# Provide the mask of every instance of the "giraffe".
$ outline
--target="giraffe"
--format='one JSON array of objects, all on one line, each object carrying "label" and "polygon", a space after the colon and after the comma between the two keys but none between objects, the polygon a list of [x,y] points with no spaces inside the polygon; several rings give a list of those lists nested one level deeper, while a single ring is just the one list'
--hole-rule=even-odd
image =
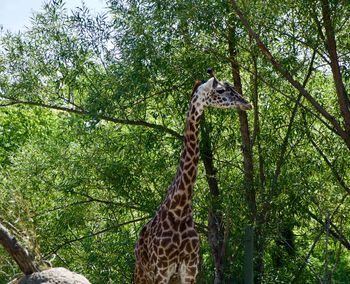
[{"label": "giraffe", "polygon": [[178,168],[164,200],[159,207],[153,219],[146,224],[141,231],[135,249],[136,263],[134,277],[134,283],[139,284],[167,283],[177,281],[176,283],[195,283],[198,270],[199,258],[199,238],[195,228],[192,213],[192,196],[197,174],[197,169],[199,157],[199,144],[198,137],[200,117],[205,107],[228,108],[236,108],[246,111],[252,109],[252,105],[248,102],[226,82],[220,82],[214,76],[205,82],[197,81],[194,87],[187,114],[184,135],[184,143]]}]

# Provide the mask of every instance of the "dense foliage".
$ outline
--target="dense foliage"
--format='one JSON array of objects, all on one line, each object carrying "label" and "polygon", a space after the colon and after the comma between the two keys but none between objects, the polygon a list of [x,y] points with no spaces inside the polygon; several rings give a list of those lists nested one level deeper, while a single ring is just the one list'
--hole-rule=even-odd
[{"label": "dense foliage", "polygon": [[[236,14],[235,1],[173,0],[109,0],[107,15],[92,15],[85,6],[68,12],[61,0],[56,0],[44,5],[41,11],[34,14],[31,28],[22,33],[13,34],[2,31],[0,39],[0,167],[0,220],[44,262],[56,266],[63,266],[83,274],[93,283],[131,283],[134,264],[133,249],[140,229],[152,216],[163,198],[175,172],[180,154],[185,115],[193,83],[197,79],[205,79],[207,66],[215,67],[219,79],[237,82],[237,77],[241,80],[243,94],[254,103],[254,111],[248,114],[253,177],[247,182],[246,152],[242,150],[242,121],[237,112],[207,109],[203,123],[201,153],[212,155],[213,177],[218,187],[215,193],[208,182],[208,168],[201,162],[193,202],[195,219],[201,239],[201,265],[197,283],[213,283],[215,270],[220,270],[222,283],[243,283],[244,276],[245,227],[252,226],[255,234],[254,267],[255,283],[350,283],[350,200],[350,130],[346,114],[350,109],[348,92],[350,88],[350,3],[341,0],[267,1],[239,1],[238,5],[250,24],[279,64],[307,91],[306,95],[298,90],[266,58]],[[0,247],[0,283],[6,283],[19,272],[17,266]],[[221,262],[213,257],[213,245],[208,237],[212,232],[208,223],[208,219],[215,217],[219,224],[216,234],[222,238]],[[337,63],[332,55],[332,34],[336,43]],[[338,78],[335,63],[339,66]],[[320,109],[307,95],[316,101]]]}]

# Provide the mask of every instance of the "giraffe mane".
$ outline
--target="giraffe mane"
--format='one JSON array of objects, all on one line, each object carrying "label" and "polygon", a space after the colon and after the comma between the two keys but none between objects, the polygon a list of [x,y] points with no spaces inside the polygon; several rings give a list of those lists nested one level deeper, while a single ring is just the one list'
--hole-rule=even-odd
[{"label": "giraffe mane", "polygon": [[194,85],[192,89],[191,98],[197,90],[199,86],[203,84],[203,81],[199,80],[196,80]]}]

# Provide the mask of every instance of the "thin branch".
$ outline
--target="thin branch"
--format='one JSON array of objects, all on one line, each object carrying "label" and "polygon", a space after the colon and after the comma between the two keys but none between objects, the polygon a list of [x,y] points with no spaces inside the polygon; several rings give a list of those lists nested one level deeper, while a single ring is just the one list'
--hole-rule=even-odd
[{"label": "thin branch", "polygon": [[89,202],[95,202],[104,204],[109,205],[119,206],[129,208],[127,209],[131,209],[140,210],[140,207],[138,206],[128,204],[119,202],[115,202],[115,201],[99,199],[91,196],[91,195],[88,194],[83,192],[78,192],[73,190],[69,190],[68,189],[69,193],[81,196],[87,198]]},{"label": "thin branch", "polygon": [[[281,171],[281,168],[284,162],[285,155],[287,148],[288,141],[292,131],[292,127],[297,113],[298,107],[300,104],[302,96],[300,93],[299,95],[292,111],[292,113],[288,127],[286,134],[283,141],[280,154],[276,164],[275,174],[273,180],[273,185],[275,186],[277,185],[277,181]],[[311,76],[313,69],[313,65],[316,53],[314,49],[314,51],[309,65],[308,71],[303,83],[303,87],[305,87],[306,86],[308,81]]]},{"label": "thin branch", "polygon": [[339,248],[336,253],[336,256],[334,264],[330,273],[330,277],[332,277],[332,275],[333,275],[336,268],[340,260],[340,258],[342,247],[340,242],[339,244]]},{"label": "thin branch", "polygon": [[309,263],[309,259],[316,245],[319,241],[321,237],[324,232],[324,227],[323,225],[319,233],[315,238],[311,247],[308,253],[305,257],[303,263],[299,268],[295,274],[295,277],[292,279],[291,284],[296,283],[303,270]]},{"label": "thin branch", "polygon": [[325,110],[321,104],[312,96],[310,94],[298,81],[294,79],[290,73],[274,58],[270,51],[261,40],[259,36],[254,32],[249,23],[238,6],[235,0],[230,0],[233,8],[250,35],[255,41],[258,47],[266,58],[281,75],[295,88],[302,94],[321,115],[327,120],[331,123],[336,130],[338,135],[343,139],[349,149],[350,149],[350,137],[347,132],[343,129],[335,117]]},{"label": "thin branch", "polygon": [[[312,110],[306,106],[300,103],[299,102],[298,106],[303,109],[305,110],[318,120],[326,127],[335,134],[339,136],[339,134],[336,129],[329,124],[319,115]],[[299,101],[295,98],[286,94],[281,90],[274,85],[269,82],[262,76],[258,74],[257,75],[258,79],[270,88],[283,96],[293,102],[297,102]],[[228,61],[232,63],[232,59],[217,52],[216,50],[212,49],[207,49],[216,56],[220,58]],[[246,71],[251,74],[254,74],[254,71],[253,71],[248,68],[241,65],[240,67],[245,71]]]},{"label": "thin branch", "polygon": [[[334,228],[333,229],[329,228],[329,233],[337,240],[348,250],[350,250],[350,243],[347,239],[339,230],[330,219],[330,227]],[[320,220],[316,215],[309,210],[307,212],[309,216],[320,224],[320,225],[325,226],[325,225],[324,221]]]},{"label": "thin branch", "polygon": [[332,163],[331,162],[327,157],[322,150],[316,143],[311,136],[312,135],[308,132],[310,131],[306,131],[307,137],[308,135],[309,140],[313,146],[317,151],[326,163],[334,176],[340,185],[345,189],[348,194],[350,194],[350,188],[339,174]]},{"label": "thin branch", "polygon": [[10,102],[8,103],[0,104],[0,107],[5,107],[13,105],[16,105],[18,103],[14,102]]},{"label": "thin branch", "polygon": [[183,136],[179,134],[175,131],[162,125],[160,125],[141,120],[137,120],[121,119],[107,116],[103,115],[93,114],[85,110],[79,110],[75,108],[72,108],[47,104],[42,102],[26,101],[10,98],[2,97],[11,101],[5,105],[0,105],[1,106],[5,106],[19,104],[35,106],[66,112],[75,114],[80,115],[89,116],[93,116],[98,119],[119,124],[139,126],[143,126],[149,128],[155,129],[169,134],[180,140],[183,140]]},{"label": "thin branch", "polygon": [[89,199],[80,201],[70,203],[65,205],[59,206],[49,209],[45,210],[45,212],[38,214],[33,215],[32,218],[35,219],[42,216],[46,215],[59,210],[63,210],[69,207],[82,205],[95,202],[98,203],[100,203],[108,205],[118,206],[130,209],[139,210],[139,212],[141,208],[136,206],[123,203],[115,202],[113,201],[103,200],[92,198],[90,198],[86,197]]},{"label": "thin branch", "polygon": [[328,209],[326,213],[325,228],[326,233],[325,248],[324,255],[325,259],[324,264],[324,283],[326,284],[331,282],[328,281],[329,277],[329,269],[328,264],[329,252],[328,248],[329,244],[329,238],[330,220],[330,216],[329,211]]},{"label": "thin branch", "polygon": [[59,245],[54,249],[50,251],[47,255],[44,256],[45,260],[49,255],[53,254],[57,254],[58,251],[64,247],[69,245],[75,242],[81,241],[85,239],[93,237],[107,232],[111,230],[119,228],[123,226],[137,222],[139,222],[151,218],[148,216],[132,220],[122,223],[117,224],[112,226],[110,226],[102,230],[86,235],[69,240]]}]

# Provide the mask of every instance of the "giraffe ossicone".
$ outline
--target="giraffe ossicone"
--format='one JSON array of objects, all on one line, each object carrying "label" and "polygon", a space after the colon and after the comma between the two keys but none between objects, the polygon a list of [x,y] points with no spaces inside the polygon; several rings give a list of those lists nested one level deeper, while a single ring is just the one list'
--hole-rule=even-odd
[{"label": "giraffe ossicone", "polygon": [[227,82],[221,82],[213,77],[206,82],[195,85],[186,118],[186,124],[184,134],[184,143],[179,165],[175,176],[168,190],[165,198],[159,207],[154,218],[145,225],[141,231],[135,250],[136,262],[134,278],[134,283],[138,284],[169,283],[172,278],[176,277],[179,283],[195,283],[198,270],[199,258],[199,238],[195,228],[192,213],[192,198],[194,185],[196,180],[199,157],[199,146],[198,135],[200,118],[205,107],[228,108],[235,108],[243,110],[252,110],[252,105]]}]

